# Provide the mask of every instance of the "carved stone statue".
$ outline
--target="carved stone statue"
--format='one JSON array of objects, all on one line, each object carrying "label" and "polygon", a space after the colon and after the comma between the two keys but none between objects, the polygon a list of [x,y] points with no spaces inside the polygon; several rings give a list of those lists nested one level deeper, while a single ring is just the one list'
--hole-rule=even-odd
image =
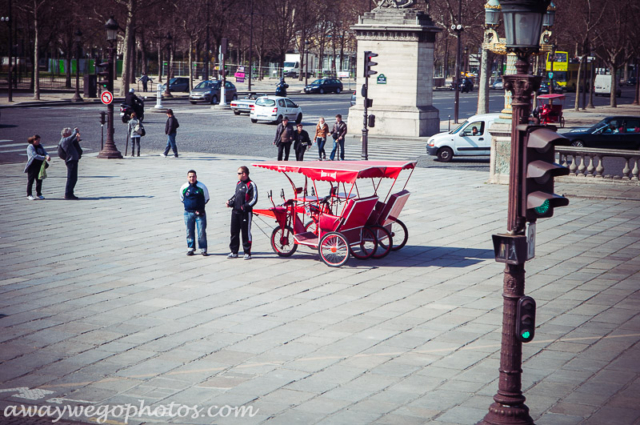
[{"label": "carved stone statue", "polygon": [[377,7],[375,9],[380,10],[378,9],[391,8],[408,8],[412,6],[417,0],[376,0]]}]

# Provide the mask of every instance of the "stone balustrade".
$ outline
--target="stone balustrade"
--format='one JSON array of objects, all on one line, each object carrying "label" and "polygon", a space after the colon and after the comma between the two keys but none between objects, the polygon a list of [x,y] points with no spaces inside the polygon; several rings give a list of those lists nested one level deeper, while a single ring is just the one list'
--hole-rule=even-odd
[{"label": "stone balustrade", "polygon": [[[563,146],[556,146],[556,153],[559,154],[559,163],[569,168],[570,175],[556,178],[557,181],[570,183],[581,182],[593,182],[597,181],[608,182],[613,181],[633,185],[640,185],[639,176],[639,169],[640,151],[605,149]],[[609,170],[605,169],[605,158],[609,158],[607,162]]]}]

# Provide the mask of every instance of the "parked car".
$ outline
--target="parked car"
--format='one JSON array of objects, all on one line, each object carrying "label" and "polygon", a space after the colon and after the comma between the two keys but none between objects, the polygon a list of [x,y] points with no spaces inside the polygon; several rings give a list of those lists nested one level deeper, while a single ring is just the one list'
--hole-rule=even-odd
[{"label": "parked car", "polygon": [[448,162],[455,156],[469,156],[490,155],[491,143],[491,136],[488,130],[500,114],[495,113],[491,114],[483,114],[472,116],[452,131],[434,135],[428,141],[426,148],[428,155],[436,156],[441,162]]},{"label": "parked car", "polygon": [[[538,94],[550,94],[549,86],[549,82],[547,81],[543,81],[540,86],[539,91],[538,89]],[[558,85],[557,81],[553,80],[553,90],[555,94],[560,94],[565,92],[565,88],[559,85]]]},{"label": "parked car", "polygon": [[596,124],[588,128],[578,128],[563,134],[572,146],[581,147],[617,149],[629,149],[636,150],[640,149],[640,117],[636,116],[613,116],[605,118]]},{"label": "parked car", "polygon": [[304,88],[305,93],[318,93],[322,94],[327,93],[334,92],[338,94],[343,90],[342,82],[336,79],[326,78],[318,79],[314,81],[310,84]]},{"label": "parked car", "polygon": [[[176,77],[170,79],[169,83],[169,87],[171,92],[189,92],[189,79],[186,77]],[[163,93],[166,89],[166,83],[161,85]]]},{"label": "parked car", "polygon": [[503,80],[497,80],[491,87],[492,89],[499,90],[504,90]]},{"label": "parked car", "polygon": [[231,101],[230,106],[233,111],[235,115],[239,115],[241,113],[251,113],[251,106],[253,106],[258,98],[268,95],[265,93],[251,93],[242,99],[236,100]]},{"label": "parked car", "polygon": [[[221,94],[222,80],[210,80],[199,83],[190,93],[189,99],[192,104],[202,101],[213,104],[217,104],[221,98]],[[237,91],[235,85],[226,80],[225,85],[225,98],[227,103],[237,99]]]},{"label": "parked car", "polygon": [[350,104],[350,106],[354,106],[356,103],[356,92],[354,91],[351,97]]},{"label": "parked car", "polygon": [[269,96],[265,96],[257,99],[255,103],[251,108],[250,116],[252,124],[261,121],[275,122],[280,123],[286,115],[290,121],[295,121],[296,124],[301,122],[303,117],[302,110],[299,106],[290,99],[285,97]]}]

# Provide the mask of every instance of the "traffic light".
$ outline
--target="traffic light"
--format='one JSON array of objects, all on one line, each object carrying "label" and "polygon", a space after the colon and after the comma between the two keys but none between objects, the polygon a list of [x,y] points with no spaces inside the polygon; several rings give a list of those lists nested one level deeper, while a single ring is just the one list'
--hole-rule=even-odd
[{"label": "traffic light", "polygon": [[370,51],[365,51],[364,54],[365,54],[364,63],[365,65],[364,70],[364,76],[365,78],[371,75],[377,74],[377,71],[372,70],[371,68],[379,64],[377,62],[373,62],[372,59],[373,58],[378,56],[379,55]]},{"label": "traffic light", "polygon": [[532,341],[535,333],[535,324],[536,304],[534,299],[528,296],[523,296],[519,298],[517,305],[516,322],[516,335],[517,339],[524,343]]},{"label": "traffic light", "polygon": [[368,116],[368,127],[373,128],[375,127],[375,115],[371,114],[369,115]]},{"label": "traffic light", "polygon": [[554,144],[567,139],[558,134],[553,126],[526,126],[518,131],[525,131],[523,148],[522,184],[520,214],[530,222],[534,222],[539,218],[553,217],[554,207],[568,206],[569,200],[559,195],[554,194],[554,177],[569,174],[569,169],[555,163],[555,153]]},{"label": "traffic light", "polygon": [[101,71],[97,72],[98,78],[97,84],[104,90],[108,91],[113,92],[111,73],[112,67],[109,62],[103,62],[96,65],[96,66]]}]

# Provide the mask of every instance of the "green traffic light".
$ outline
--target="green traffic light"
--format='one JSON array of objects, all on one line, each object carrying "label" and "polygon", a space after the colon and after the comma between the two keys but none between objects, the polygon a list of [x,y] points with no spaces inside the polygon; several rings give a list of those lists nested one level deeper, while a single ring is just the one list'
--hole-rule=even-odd
[{"label": "green traffic light", "polygon": [[548,199],[544,201],[543,204],[538,207],[534,208],[535,212],[542,215],[542,214],[546,214],[549,210],[550,206],[550,203]]},{"label": "green traffic light", "polygon": [[529,331],[526,331],[522,333],[522,338],[526,340],[527,339],[529,339],[531,335]]}]

